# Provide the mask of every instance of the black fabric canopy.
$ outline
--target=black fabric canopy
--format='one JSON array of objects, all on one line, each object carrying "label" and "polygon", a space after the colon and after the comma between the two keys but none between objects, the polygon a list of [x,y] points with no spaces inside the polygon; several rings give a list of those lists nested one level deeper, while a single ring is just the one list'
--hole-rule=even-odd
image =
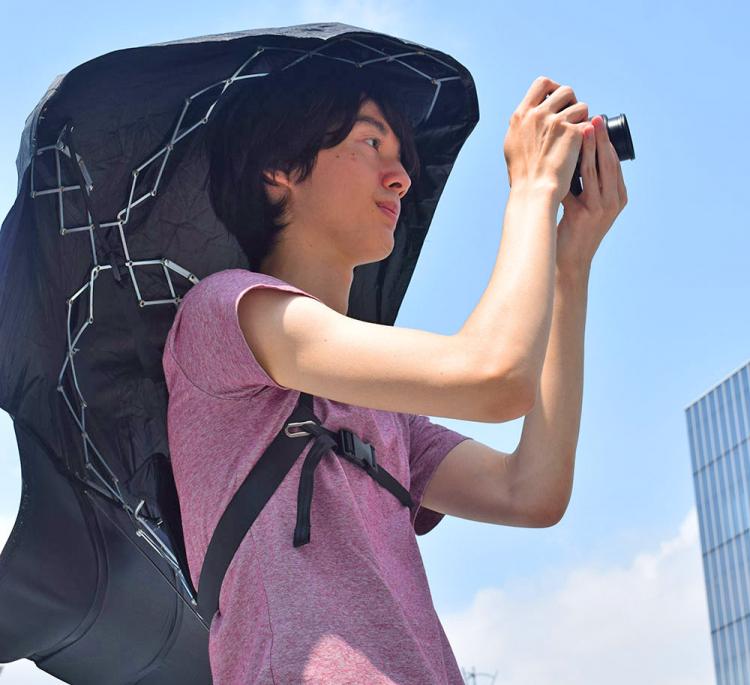
[{"label": "black fabric canopy", "polygon": [[164,342],[182,295],[205,275],[229,268],[248,268],[247,257],[211,210],[206,189],[207,162],[204,131],[214,103],[229,89],[252,88],[257,77],[310,60],[340,60],[359,68],[376,69],[398,94],[414,128],[423,172],[403,201],[393,252],[387,259],[355,268],[348,316],[392,326],[407,289],[439,199],[461,147],[478,121],[478,101],[470,72],[447,54],[406,40],[339,23],[321,23],[205,36],[116,51],[91,60],[56,78],[26,121],[17,158],[18,195],[0,230],[0,406],[12,416],[24,483],[17,522],[0,557],[0,664],[27,657],[60,680],[77,684],[210,684],[207,622],[197,611],[186,560],[177,495],[171,472],[166,426],[167,394],[161,363]]}]

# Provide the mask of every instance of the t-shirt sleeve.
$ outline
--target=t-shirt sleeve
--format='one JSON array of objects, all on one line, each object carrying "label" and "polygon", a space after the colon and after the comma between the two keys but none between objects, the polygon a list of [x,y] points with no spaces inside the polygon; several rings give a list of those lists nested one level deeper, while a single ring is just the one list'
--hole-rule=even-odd
[{"label": "t-shirt sleeve", "polygon": [[416,535],[424,535],[434,528],[445,516],[420,505],[427,486],[440,463],[455,446],[469,437],[439,424],[433,423],[428,417],[421,415],[407,414],[409,432],[410,495],[414,504],[411,513],[411,519]]},{"label": "t-shirt sleeve", "polygon": [[243,269],[229,269],[208,275],[188,291],[179,306],[165,344],[164,366],[175,364],[193,384],[209,394],[224,398],[235,399],[253,395],[260,387],[269,386],[279,389],[290,390],[275,382],[258,362],[246,340],[239,324],[237,306],[242,295],[253,288],[271,288],[318,298],[274,277]]}]

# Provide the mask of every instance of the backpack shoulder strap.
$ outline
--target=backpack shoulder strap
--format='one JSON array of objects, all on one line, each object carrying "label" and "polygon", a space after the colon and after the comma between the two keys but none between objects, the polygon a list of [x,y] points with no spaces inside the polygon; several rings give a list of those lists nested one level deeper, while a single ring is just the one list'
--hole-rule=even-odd
[{"label": "backpack shoulder strap", "polygon": [[405,506],[412,507],[413,503],[408,491],[381,466],[376,463],[374,447],[346,428],[333,432],[321,425],[313,410],[313,396],[301,392],[296,407],[272,442],[245,479],[223,513],[209,543],[201,571],[198,589],[198,611],[209,626],[218,608],[221,588],[226,573],[237,549],[260,512],[277,489],[307,445],[310,437],[314,437],[314,443],[302,467],[298,493],[297,523],[293,538],[294,547],[299,547],[310,541],[310,509],[312,497],[314,470],[324,454],[331,450],[364,470],[385,489],[390,492]]},{"label": "backpack shoulder strap", "polygon": [[245,479],[223,513],[209,543],[201,571],[198,589],[198,611],[209,624],[218,608],[220,591],[223,579],[238,547],[258,515],[294,464],[304,449],[308,441],[303,439],[291,439],[284,431],[290,422],[318,421],[313,412],[313,397],[306,393],[301,393],[296,407],[272,442]]}]

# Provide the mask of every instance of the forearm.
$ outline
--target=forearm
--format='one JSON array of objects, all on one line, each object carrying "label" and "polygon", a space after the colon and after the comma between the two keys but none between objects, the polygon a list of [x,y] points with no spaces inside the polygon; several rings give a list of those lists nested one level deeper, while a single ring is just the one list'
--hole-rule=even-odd
[{"label": "forearm", "polygon": [[566,508],[572,492],[574,464],[579,432],[582,403],[585,326],[589,272],[587,268],[574,274],[562,274],[556,270],[552,321],[547,349],[535,404],[525,417],[518,447],[508,459],[513,487],[513,499],[522,507],[538,511],[542,520],[550,523],[559,520]]},{"label": "forearm", "polygon": [[513,385],[531,397],[540,376],[551,325],[556,257],[556,216],[559,203],[555,202],[553,192],[547,187],[516,184],[511,190],[505,211],[502,238],[495,265],[487,288],[461,330],[465,347],[470,348],[485,372],[489,372],[506,387]]}]

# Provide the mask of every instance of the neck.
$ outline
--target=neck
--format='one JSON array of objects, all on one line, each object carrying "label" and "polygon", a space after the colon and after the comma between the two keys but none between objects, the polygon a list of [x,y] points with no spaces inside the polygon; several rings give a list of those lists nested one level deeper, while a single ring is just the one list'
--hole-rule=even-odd
[{"label": "neck", "polygon": [[296,245],[292,251],[282,241],[276,247],[275,251],[263,260],[259,272],[274,277],[292,285],[316,297],[329,307],[343,315],[347,314],[349,297],[353,275],[353,268],[335,261],[331,257],[312,252],[311,247]]}]

